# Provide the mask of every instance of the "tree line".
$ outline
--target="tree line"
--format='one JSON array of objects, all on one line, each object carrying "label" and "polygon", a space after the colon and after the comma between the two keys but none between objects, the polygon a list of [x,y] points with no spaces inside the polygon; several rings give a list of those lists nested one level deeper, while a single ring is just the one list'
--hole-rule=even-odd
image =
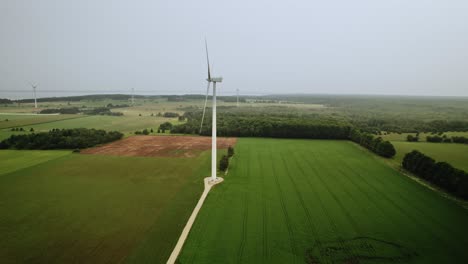
[{"label": "tree line", "polygon": [[70,107],[68,108],[52,108],[44,109],[40,111],[40,114],[77,114],[82,113],[88,115],[100,115],[119,116],[123,116],[123,113],[119,112],[112,112],[111,109],[113,107],[97,107],[90,109],[85,109],[83,110],[76,107]]},{"label": "tree line", "polygon": [[[250,137],[263,137],[286,138],[304,138],[327,139],[348,139],[350,126],[338,122],[318,120],[314,120],[302,118],[271,117],[261,116],[242,116],[223,114],[218,117],[217,132],[219,136]],[[189,117],[186,123],[178,125],[172,127],[171,133],[194,134],[199,134],[200,122],[198,118]],[[201,135],[211,136],[211,122],[206,122],[202,128]]]},{"label": "tree line", "polygon": [[440,142],[447,143],[455,143],[468,144],[468,138],[463,136],[458,136],[448,137],[445,135],[441,136],[436,135],[432,136],[427,136],[426,139],[427,142],[438,143],[442,143]]},{"label": "tree line", "polygon": [[462,170],[454,168],[453,166],[446,162],[438,162],[418,151],[415,150],[406,154],[402,163],[403,168],[421,178],[426,180],[451,193],[458,197],[465,199],[468,199],[468,174]]},{"label": "tree line", "polygon": [[[328,139],[351,140],[365,147],[381,156],[389,158],[394,156],[396,152],[394,146],[388,141],[383,141],[381,137],[376,137],[371,134],[353,128],[347,123],[332,119],[304,117],[291,115],[259,114],[254,114],[221,112],[218,118],[217,130],[218,136],[249,137],[297,138],[312,139]],[[173,126],[170,133],[191,134],[199,134],[200,130],[200,121],[201,117],[198,112],[192,111],[184,114],[188,121],[183,124]],[[206,120],[200,135],[211,136],[211,120]]]},{"label": "tree line", "polygon": [[385,141],[380,137],[376,137],[373,135],[356,129],[352,129],[349,136],[350,139],[355,142],[362,146],[383,157],[389,158],[393,157],[396,153],[394,146],[389,141]]},{"label": "tree line", "polygon": [[103,130],[90,129],[84,128],[78,128],[74,129],[53,129],[48,132],[35,133],[19,135],[12,135],[8,138],[0,142],[0,149],[37,149],[41,150],[50,149],[79,149],[91,147],[100,144],[111,142],[122,138],[123,134],[119,132],[115,131],[108,132]]},{"label": "tree line", "polygon": [[0,104],[10,104],[14,103],[10,100],[5,98],[4,100],[4,98],[0,98]]}]

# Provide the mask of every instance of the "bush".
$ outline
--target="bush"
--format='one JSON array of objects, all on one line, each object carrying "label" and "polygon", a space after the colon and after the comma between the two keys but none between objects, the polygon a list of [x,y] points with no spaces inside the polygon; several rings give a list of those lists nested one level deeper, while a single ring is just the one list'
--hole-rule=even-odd
[{"label": "bush", "polygon": [[159,130],[163,132],[161,133],[165,133],[166,130],[172,130],[173,126],[170,122],[166,122],[162,123],[159,127]]},{"label": "bush", "polygon": [[426,139],[427,142],[439,143],[443,141],[443,138],[439,136],[435,135],[436,136],[427,136]]},{"label": "bush", "polygon": [[170,118],[179,117],[179,114],[178,113],[170,112],[166,112],[163,114],[163,118],[164,117]]},{"label": "bush", "polygon": [[70,108],[63,108],[55,109],[51,108],[47,109],[44,109],[40,111],[40,114],[52,114],[56,113],[61,114],[76,114],[80,113],[80,110],[78,108],[74,107]]},{"label": "bush", "polygon": [[225,172],[227,169],[229,165],[229,160],[228,156],[224,155],[223,155],[220,161],[219,166],[219,170]]},{"label": "bush", "polygon": [[461,136],[454,136],[453,138],[452,136],[452,141],[455,143],[459,143],[468,144],[468,138]]},{"label": "bush", "polygon": [[419,141],[419,137],[416,135],[417,136],[409,135],[407,137],[407,141],[410,142],[417,142]]},{"label": "bush", "polygon": [[228,149],[228,157],[232,157],[234,154],[234,150],[232,146],[229,146]]}]

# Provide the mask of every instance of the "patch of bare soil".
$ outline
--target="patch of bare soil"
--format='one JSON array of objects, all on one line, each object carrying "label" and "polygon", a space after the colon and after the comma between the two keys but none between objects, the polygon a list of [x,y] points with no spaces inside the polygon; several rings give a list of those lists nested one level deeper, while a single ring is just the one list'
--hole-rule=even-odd
[{"label": "patch of bare soil", "polygon": [[[139,156],[150,157],[154,156],[177,157],[192,157],[197,156],[200,152],[211,149],[211,137],[176,136],[133,136],[115,142],[81,151],[81,153],[88,154],[114,155],[121,156]],[[225,149],[236,144],[237,138],[217,138],[217,149]]]}]

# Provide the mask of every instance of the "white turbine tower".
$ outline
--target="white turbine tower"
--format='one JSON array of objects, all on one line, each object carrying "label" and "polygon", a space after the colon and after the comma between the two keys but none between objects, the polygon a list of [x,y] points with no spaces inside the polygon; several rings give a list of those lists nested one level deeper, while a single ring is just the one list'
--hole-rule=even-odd
[{"label": "white turbine tower", "polygon": [[33,89],[34,101],[35,107],[37,110],[37,100],[36,91],[37,85],[35,85],[31,83],[32,84],[30,84]]},{"label": "white turbine tower", "polygon": [[208,74],[207,82],[208,82],[206,95],[201,124],[200,129],[200,134],[202,130],[203,123],[207,102],[208,95],[209,91],[210,83],[213,83],[213,88],[212,109],[212,159],[211,163],[212,171],[211,180],[216,182],[217,178],[217,169],[216,165],[217,157],[217,144],[216,111],[216,84],[222,82],[223,77],[211,77],[209,58],[208,53],[208,49],[206,39],[205,42],[206,54],[207,58]]}]

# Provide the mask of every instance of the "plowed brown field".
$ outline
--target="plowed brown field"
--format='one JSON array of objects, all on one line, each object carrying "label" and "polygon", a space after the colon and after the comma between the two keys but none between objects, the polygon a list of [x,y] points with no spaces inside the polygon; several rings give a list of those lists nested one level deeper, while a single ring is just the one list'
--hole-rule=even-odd
[{"label": "plowed brown field", "polygon": [[[187,157],[193,157],[197,155],[202,151],[211,149],[211,137],[174,136],[132,136],[118,141],[101,146],[87,149],[80,152],[86,154],[118,155],[116,156],[143,156],[147,157],[154,156]],[[224,149],[235,144],[238,138],[217,138],[217,149]]]}]

